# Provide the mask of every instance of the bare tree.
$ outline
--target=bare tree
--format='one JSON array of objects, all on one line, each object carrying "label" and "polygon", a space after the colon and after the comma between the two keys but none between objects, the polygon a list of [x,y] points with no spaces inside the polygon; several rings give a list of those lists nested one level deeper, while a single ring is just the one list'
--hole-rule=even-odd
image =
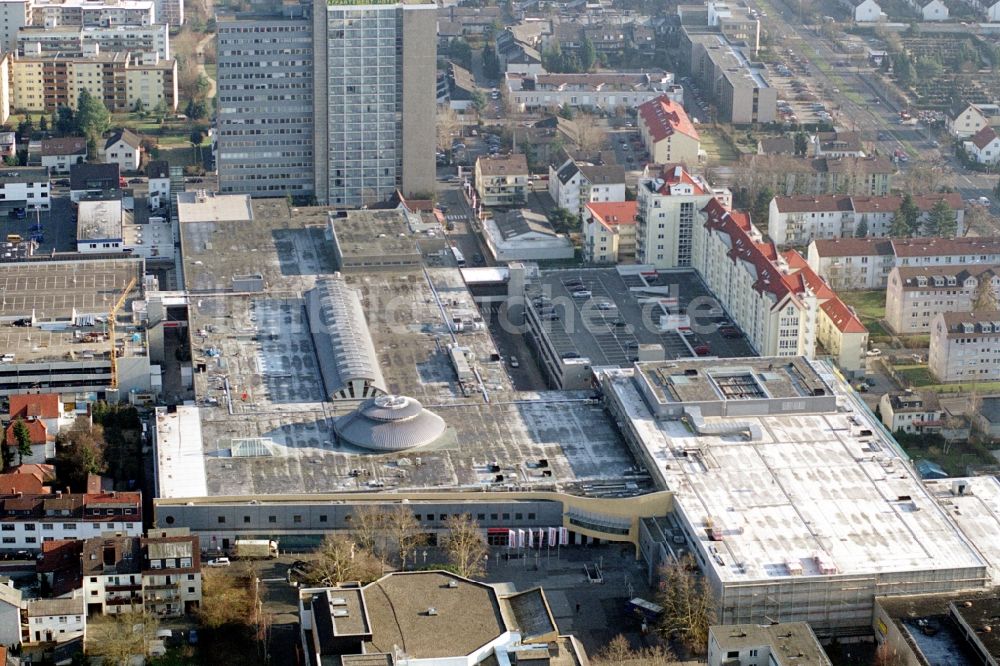
[{"label": "bare tree", "polygon": [[450,108],[446,108],[437,114],[437,142],[438,150],[445,151],[451,148],[453,139],[455,137],[460,126],[456,112]]},{"label": "bare tree", "polygon": [[670,650],[661,646],[651,646],[638,649],[633,649],[630,643],[623,635],[619,634],[614,638],[591,659],[592,666],[667,666],[670,662],[674,662],[676,658]]},{"label": "bare tree", "polygon": [[381,559],[385,559],[387,550],[385,543],[389,519],[389,514],[379,505],[366,505],[358,508],[351,518],[352,532],[355,543],[361,548]]},{"label": "bare tree", "polygon": [[88,623],[87,634],[87,654],[102,657],[102,662],[107,666],[125,666],[131,664],[134,656],[146,656],[149,642],[155,639],[159,623],[155,616],[136,612],[129,612],[103,617]]},{"label": "bare tree", "polygon": [[693,559],[688,555],[681,559],[665,563],[660,569],[660,583],[657,598],[664,611],[661,621],[661,629],[666,635],[679,638],[684,645],[694,654],[703,654],[706,648],[710,626],[716,622],[716,601],[714,592],[706,579],[698,574]]},{"label": "bare tree", "polygon": [[592,155],[603,148],[607,139],[607,135],[603,128],[599,125],[596,118],[592,115],[584,113],[578,113],[573,120],[577,129],[577,144],[580,152],[588,156]]},{"label": "bare tree", "polygon": [[253,602],[254,592],[250,590],[256,585],[255,577],[236,576],[217,570],[205,570],[202,576],[202,599],[197,614],[202,625],[213,629],[228,625],[248,624],[255,611]]},{"label": "bare tree", "polygon": [[310,572],[309,580],[313,583],[333,586],[348,581],[360,581],[366,583],[378,578],[382,571],[382,562],[369,552],[340,532],[325,537],[317,553],[318,556]]},{"label": "bare tree", "polygon": [[387,524],[387,532],[396,549],[401,568],[405,569],[407,557],[420,546],[424,544],[426,535],[420,531],[420,525],[410,508],[404,504],[400,504],[388,513]]},{"label": "bare tree", "polygon": [[489,554],[489,549],[478,523],[470,514],[463,514],[459,516],[452,516],[446,520],[446,526],[448,530],[447,541],[445,547],[449,561],[457,570],[460,575],[469,578],[481,578],[485,572],[485,560]]}]

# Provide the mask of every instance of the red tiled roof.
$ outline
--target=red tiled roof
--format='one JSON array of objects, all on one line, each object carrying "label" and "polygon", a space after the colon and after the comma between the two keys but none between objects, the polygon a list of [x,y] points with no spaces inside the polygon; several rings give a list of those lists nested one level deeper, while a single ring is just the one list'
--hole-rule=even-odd
[{"label": "red tiled roof", "polygon": [[141,498],[141,494],[137,492],[106,492],[102,493],[87,493],[85,496],[85,504],[138,504]]},{"label": "red tiled roof", "polygon": [[987,125],[970,138],[970,140],[977,148],[981,150],[987,146],[998,137],[996,130],[991,126]]},{"label": "red tiled roof", "polygon": [[820,307],[842,333],[863,333],[867,330],[852,309],[844,303],[822,278],[817,275],[809,266],[806,260],[796,250],[788,250],[782,254],[790,270],[795,270],[794,276],[799,276],[809,287],[821,302]]},{"label": "red tiled roof", "polygon": [[699,135],[682,106],[673,101],[666,95],[663,95],[639,105],[638,115],[646,126],[653,141],[658,142],[670,136],[676,132],[684,134],[698,140]]},{"label": "red tiled roof", "polygon": [[11,471],[15,474],[28,475],[35,477],[42,483],[55,481],[57,477],[55,473],[54,465],[50,464],[32,464],[23,464]]},{"label": "red tiled roof", "polygon": [[9,400],[11,417],[37,417],[45,419],[59,418],[60,414],[59,396],[55,394],[22,394],[10,396]]},{"label": "red tiled roof", "polygon": [[679,164],[668,164],[663,166],[658,177],[665,182],[659,191],[662,194],[669,194],[671,186],[682,184],[691,185],[694,195],[702,195],[708,193],[703,186],[703,182],[693,177],[684,165]]},{"label": "red tiled roof", "polygon": [[893,240],[886,238],[841,238],[839,239],[818,239],[811,241],[821,257],[872,256],[893,256]]},{"label": "red tiled roof", "polygon": [[896,257],[918,257],[960,255],[967,254],[995,254],[1000,253],[1000,237],[965,237],[961,238],[921,238],[891,239],[891,245]]},{"label": "red tiled roof", "polygon": [[[28,428],[31,438],[31,444],[36,445],[44,444],[50,439],[44,421],[37,419],[22,419]],[[17,421],[16,420],[7,425],[5,436],[5,441],[7,445],[17,445],[17,440],[14,431],[14,427]]]},{"label": "red tiled roof", "polygon": [[586,205],[594,219],[610,231],[614,231],[614,227],[620,225],[635,225],[638,208],[637,201],[627,201],[625,202],[591,202]]},{"label": "red tiled roof", "polygon": [[18,493],[22,493],[26,495],[33,494],[41,494],[49,491],[47,490],[39,479],[32,475],[26,474],[19,474],[11,472],[11,473],[0,474],[0,494],[16,495]]},{"label": "red tiled roof", "polygon": [[731,241],[731,249],[728,256],[734,261],[739,260],[753,264],[757,279],[753,287],[760,293],[768,292],[774,295],[779,302],[785,297],[796,290],[795,279],[786,282],[783,275],[773,262],[777,255],[774,244],[756,239],[751,232],[752,227],[749,216],[744,213],[729,213],[717,199],[713,198],[702,210],[709,216],[705,227],[730,235]]}]

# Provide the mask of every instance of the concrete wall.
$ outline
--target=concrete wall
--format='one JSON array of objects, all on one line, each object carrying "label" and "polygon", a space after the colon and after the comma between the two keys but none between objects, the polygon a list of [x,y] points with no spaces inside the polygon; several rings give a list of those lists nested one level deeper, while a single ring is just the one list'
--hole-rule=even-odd
[{"label": "concrete wall", "polygon": [[435,186],[436,108],[436,6],[432,4],[403,6],[402,73],[402,189],[405,196],[433,194]]}]

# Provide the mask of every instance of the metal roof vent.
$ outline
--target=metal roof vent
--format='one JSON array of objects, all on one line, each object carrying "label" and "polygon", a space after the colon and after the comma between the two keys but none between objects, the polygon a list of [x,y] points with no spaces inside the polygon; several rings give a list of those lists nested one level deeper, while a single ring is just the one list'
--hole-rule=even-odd
[{"label": "metal roof vent", "polygon": [[427,617],[428,616],[437,616],[438,612],[436,608],[434,607],[429,607],[426,612]]}]

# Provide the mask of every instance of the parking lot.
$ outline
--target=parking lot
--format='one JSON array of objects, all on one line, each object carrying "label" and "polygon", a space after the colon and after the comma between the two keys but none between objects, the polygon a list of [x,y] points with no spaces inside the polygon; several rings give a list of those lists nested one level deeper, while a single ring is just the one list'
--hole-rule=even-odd
[{"label": "parking lot", "polygon": [[[754,354],[744,338],[726,338],[717,330],[725,318],[711,294],[694,271],[679,271],[645,277],[638,274],[621,276],[613,269],[549,271],[528,292],[542,316],[545,334],[558,354],[564,359],[589,358],[594,366],[626,366],[640,358],[640,346],[656,344],[662,345],[666,359],[690,358],[697,355],[734,357]],[[690,327],[662,321],[667,317],[681,317],[686,312],[690,319]],[[664,315],[663,305],[670,313]]]},{"label": "parking lot", "polygon": [[6,214],[0,215],[0,240],[11,234],[16,234],[27,240],[34,234],[40,232],[43,238],[35,252],[45,254],[55,251],[76,251],[76,223],[73,216],[72,206],[67,191],[57,192],[54,187],[51,200],[51,211],[29,212],[24,219],[15,219]]}]

